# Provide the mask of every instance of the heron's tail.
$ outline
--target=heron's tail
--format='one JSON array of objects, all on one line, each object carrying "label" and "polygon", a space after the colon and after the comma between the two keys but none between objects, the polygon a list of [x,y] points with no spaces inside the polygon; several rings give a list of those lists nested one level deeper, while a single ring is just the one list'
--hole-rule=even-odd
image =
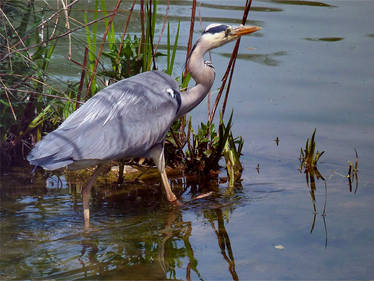
[{"label": "heron's tail", "polygon": [[38,157],[38,153],[36,152],[32,152],[35,150],[33,150],[28,154],[27,159],[31,165],[35,166],[35,168],[39,166],[47,170],[55,170],[66,166],[74,162],[72,159],[56,159],[55,155],[51,155],[42,157]]},{"label": "heron's tail", "polygon": [[55,170],[66,166],[74,162],[72,158],[71,153],[72,149],[66,143],[62,144],[56,136],[56,132],[52,132],[37,143],[27,156],[27,159],[31,165],[39,166],[47,170]]}]

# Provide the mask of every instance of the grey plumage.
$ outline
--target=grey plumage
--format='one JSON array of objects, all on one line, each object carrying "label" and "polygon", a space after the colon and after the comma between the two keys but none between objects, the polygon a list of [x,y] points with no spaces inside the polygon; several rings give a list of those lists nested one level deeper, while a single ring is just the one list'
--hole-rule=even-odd
[{"label": "grey plumage", "polygon": [[[177,115],[177,111],[180,106],[180,98],[176,81],[166,74],[160,71],[153,71],[140,74],[113,84],[99,92],[66,119],[60,127],[43,138],[34,148],[27,158],[32,165],[40,166],[48,170],[54,170],[68,165],[72,168],[82,168],[96,164],[106,160],[135,157],[148,157],[147,153],[155,144],[161,144],[170,126]],[[141,82],[147,80],[147,85]]]}]

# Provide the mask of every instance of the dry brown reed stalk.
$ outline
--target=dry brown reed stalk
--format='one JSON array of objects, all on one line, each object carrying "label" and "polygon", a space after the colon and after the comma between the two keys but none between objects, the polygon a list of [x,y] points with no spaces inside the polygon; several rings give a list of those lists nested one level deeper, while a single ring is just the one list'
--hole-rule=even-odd
[{"label": "dry brown reed stalk", "polygon": [[106,29],[97,55],[94,68],[91,75],[87,88],[86,97],[87,99],[90,95],[90,91],[92,83],[96,74],[97,68],[106,40],[107,35],[110,29],[115,16],[117,12],[122,1],[123,0],[118,0],[108,22],[108,24],[106,27]]},{"label": "dry brown reed stalk", "polygon": [[[69,14],[68,13],[67,3],[64,2],[64,0],[60,0],[63,7],[63,11],[65,16],[65,26],[68,31],[70,30]],[[69,43],[68,46],[68,60],[71,60],[72,56],[71,36],[71,33],[69,33],[68,36]]]},{"label": "dry brown reed stalk", "polygon": [[140,16],[141,30],[141,34],[140,43],[138,49],[138,57],[139,57],[141,52],[142,46],[142,45],[145,41],[144,35],[145,33],[145,25],[144,27],[145,19],[144,7],[145,3],[144,0],[141,0],[140,3]]},{"label": "dry brown reed stalk", "polygon": [[[52,38],[56,32],[59,20],[59,17],[57,17],[55,23],[54,22],[54,27],[50,36],[48,37],[51,38]],[[57,0],[56,1],[58,11],[60,7],[60,3],[59,5],[60,2]],[[42,26],[44,26],[43,24]]]},{"label": "dry brown reed stalk", "polygon": [[[229,62],[225,73],[222,79],[222,83],[220,89],[218,93],[211,113],[210,114],[209,119],[209,123],[212,123],[213,119],[224,89],[229,75],[230,74],[228,86],[226,90],[225,97],[225,101],[222,107],[222,118],[223,118],[225,110],[226,104],[230,89],[235,63],[240,43],[240,37],[236,42],[232,55]],[[242,24],[244,25],[247,19],[248,15],[252,2],[252,0],[246,0],[246,2],[242,20]]]},{"label": "dry brown reed stalk", "polygon": [[81,75],[80,82],[77,94],[75,108],[76,106],[76,110],[77,108],[78,110],[81,97],[81,93],[83,88],[84,83],[85,75],[87,68],[86,66],[87,62],[88,52],[88,48],[86,45],[83,61],[82,70]]},{"label": "dry brown reed stalk", "polygon": [[[200,22],[201,31],[202,33],[204,29],[203,26],[201,14],[200,11],[201,13],[201,4],[202,4],[200,1],[199,5],[198,14]],[[211,91],[209,91],[208,94],[208,119],[211,111]],[[209,51],[209,60],[212,61],[211,51]]]},{"label": "dry brown reed stalk", "polygon": [[79,102],[77,103],[82,104],[85,102],[77,101],[75,100],[70,98],[57,95],[42,93],[44,92],[39,92],[30,90],[26,90],[14,88],[8,88],[9,91],[15,91],[24,93],[36,96],[44,96],[58,99],[63,100],[65,100],[73,103],[74,102]]},{"label": "dry brown reed stalk", "polygon": [[153,39],[152,24],[153,20],[152,18],[153,14],[152,9],[152,4],[153,6],[152,0],[149,0],[149,31],[150,29],[149,36],[150,41],[152,56],[153,66],[153,70],[155,70],[157,69],[155,59],[155,52],[153,44]]},{"label": "dry brown reed stalk", "polygon": [[[193,35],[195,19],[196,9],[196,0],[193,0],[192,7],[191,17],[190,22],[190,28],[188,44],[187,46],[186,61],[186,63],[191,50],[192,46]],[[187,67],[187,63],[185,65],[185,71],[184,76],[185,78],[188,72]]]},{"label": "dry brown reed stalk", "polygon": [[157,44],[156,44],[154,52],[157,53],[157,50],[163,35],[166,25],[166,23],[168,18],[168,14],[170,5],[170,0],[168,0],[168,4],[166,8],[165,15],[163,21],[163,25],[161,30],[160,35],[158,39]]},{"label": "dry brown reed stalk", "polygon": [[[5,21],[1,21],[3,25],[4,31],[4,37],[1,33],[0,36],[4,39],[2,40],[6,40],[6,45],[7,51],[9,54],[10,50],[10,43],[7,35],[6,37],[5,34],[9,34],[8,33],[6,26],[7,25],[3,22]],[[13,67],[12,58],[13,57],[9,56],[9,61],[10,71],[13,72]]]},{"label": "dry brown reed stalk", "polygon": [[0,83],[2,84],[2,88],[3,88],[7,98],[12,114],[14,119],[17,120],[17,116],[16,115],[13,107],[9,96],[10,92],[8,88],[0,77]]}]

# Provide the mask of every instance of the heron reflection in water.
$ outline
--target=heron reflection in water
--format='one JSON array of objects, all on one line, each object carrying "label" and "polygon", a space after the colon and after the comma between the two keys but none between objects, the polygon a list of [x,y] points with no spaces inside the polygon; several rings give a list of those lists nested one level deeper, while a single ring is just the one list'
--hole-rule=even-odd
[{"label": "heron reflection in water", "polygon": [[85,226],[89,226],[89,204],[91,189],[98,175],[103,169],[103,164],[112,160],[142,157],[153,159],[160,173],[168,202],[179,204],[177,198],[172,191],[165,171],[164,140],[169,128],[175,120],[184,115],[195,107],[205,98],[214,82],[215,72],[212,63],[204,60],[204,54],[210,50],[216,48],[234,40],[243,35],[259,31],[259,27],[241,25],[237,27],[221,24],[209,24],[193,47],[186,63],[189,72],[197,84],[184,93],[179,92],[177,82],[164,72],[158,71],[148,71],[120,81],[109,86],[98,92],[70,116],[54,131],[45,136],[41,141],[37,143],[27,157],[30,164],[41,167],[47,170],[54,170],[64,167],[71,169],[81,169],[97,165],[90,179],[82,190],[84,217]]}]

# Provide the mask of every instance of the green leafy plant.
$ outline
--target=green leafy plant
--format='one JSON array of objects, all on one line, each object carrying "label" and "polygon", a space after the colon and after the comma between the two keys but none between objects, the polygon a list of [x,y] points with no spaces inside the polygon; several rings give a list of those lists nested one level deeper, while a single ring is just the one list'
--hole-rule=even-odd
[{"label": "green leafy plant", "polygon": [[172,52],[171,52],[170,33],[170,25],[168,22],[167,37],[167,66],[166,73],[170,75],[172,75],[174,64],[176,52],[178,44],[179,33],[180,27],[180,22],[179,20],[177,30],[173,46]]},{"label": "green leafy plant", "polygon": [[103,55],[109,58],[111,62],[111,70],[105,70],[99,74],[101,74],[118,80],[130,77],[137,74],[141,72],[142,64],[142,56],[138,55],[138,51],[140,43],[140,40],[135,34],[132,39],[128,34],[122,44],[122,48],[119,50],[118,46],[120,46],[121,42],[119,41],[115,44],[111,44],[108,51],[103,53]]},{"label": "green leafy plant", "polygon": [[244,143],[243,139],[240,136],[236,138],[234,138],[231,131],[225,145],[223,154],[225,159],[227,172],[229,180],[228,183],[229,183],[229,187],[234,187],[235,183],[240,181],[243,168],[242,167],[240,160],[241,151]]},{"label": "green leafy plant", "polygon": [[181,119],[174,123],[166,139],[166,154],[170,154],[166,159],[172,159],[170,164],[175,165],[175,159],[178,159],[178,164],[182,164],[188,171],[202,175],[207,175],[211,172],[215,173],[219,168],[219,162],[224,155],[229,181],[229,186],[234,186],[234,184],[240,180],[242,169],[240,162],[240,157],[243,144],[242,137],[234,138],[231,131],[233,112],[230,117],[226,124],[225,124],[221,117],[217,132],[215,125],[208,122],[202,122],[195,132],[192,126],[192,119],[190,116],[188,124],[185,119]]}]

